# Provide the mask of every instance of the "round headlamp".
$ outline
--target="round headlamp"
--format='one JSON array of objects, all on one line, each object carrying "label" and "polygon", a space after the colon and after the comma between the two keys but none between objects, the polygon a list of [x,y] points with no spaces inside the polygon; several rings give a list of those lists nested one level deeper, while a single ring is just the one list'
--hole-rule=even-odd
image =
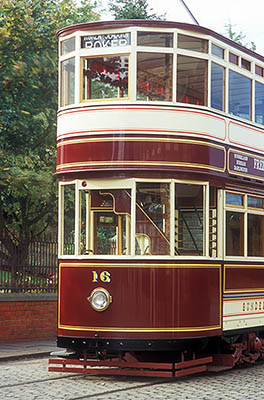
[{"label": "round headlamp", "polygon": [[102,288],[97,288],[93,290],[91,294],[88,298],[88,300],[90,303],[93,309],[97,311],[103,311],[107,309],[108,308],[112,301],[112,297],[106,289]]}]

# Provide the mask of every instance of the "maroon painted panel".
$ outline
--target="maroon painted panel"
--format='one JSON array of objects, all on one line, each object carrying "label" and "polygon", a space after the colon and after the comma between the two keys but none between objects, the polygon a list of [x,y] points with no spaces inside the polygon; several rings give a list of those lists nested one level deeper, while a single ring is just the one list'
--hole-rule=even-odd
[{"label": "maroon painted panel", "polygon": [[[60,300],[60,327],[67,326],[67,330],[59,330],[68,336],[72,329],[76,336],[84,334],[92,338],[97,330],[101,336],[110,337],[170,337],[199,335],[203,336],[208,327],[215,327],[214,332],[220,328],[220,281],[219,267],[211,265],[207,267],[200,265],[194,268],[190,266],[167,264],[133,265],[90,264],[71,266],[67,261],[67,266],[62,266],[61,271]],[[87,299],[91,292],[97,286],[106,288],[113,297],[113,302],[105,312],[97,312],[92,309]],[[111,273],[111,282],[107,284],[102,282],[94,283],[92,271],[96,271],[98,275],[105,270]],[[73,329],[77,327],[98,327],[93,330],[80,329],[79,333]],[[109,329],[107,332],[100,332],[100,328]],[[138,330],[146,329],[146,332],[132,332]]]},{"label": "maroon painted panel", "polygon": [[224,269],[225,273],[225,281],[224,279],[225,284],[224,291],[227,292],[249,292],[264,291],[264,264],[260,265],[225,265]]},{"label": "maroon painted panel", "polygon": [[114,141],[112,137],[96,143],[96,140],[88,142],[82,141],[75,143],[59,142],[66,144],[58,147],[58,157],[57,161],[58,169],[58,173],[78,171],[95,171],[99,169],[129,169],[134,168],[138,170],[148,168],[153,168],[159,170],[178,167],[194,167],[198,170],[210,169],[224,172],[225,168],[225,151],[224,147],[211,145],[207,142],[201,140],[181,142],[165,142],[161,137],[159,141],[149,139],[145,141],[141,141],[136,138],[130,139],[124,137],[124,141]]}]

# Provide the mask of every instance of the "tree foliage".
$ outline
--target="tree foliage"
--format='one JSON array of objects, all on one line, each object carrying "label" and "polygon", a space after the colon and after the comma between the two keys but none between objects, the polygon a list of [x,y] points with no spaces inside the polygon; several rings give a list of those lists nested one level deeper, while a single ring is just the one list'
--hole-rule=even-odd
[{"label": "tree foliage", "polygon": [[84,22],[99,19],[96,11],[97,3],[86,0],[78,7],[74,0],[0,0],[0,189],[0,227],[9,231],[14,229],[29,234],[37,234],[49,227],[56,225],[56,200],[57,184],[54,176],[56,161],[56,150],[55,146],[56,134],[57,86],[57,44],[56,31],[65,25]]},{"label": "tree foliage", "polygon": [[113,15],[116,20],[127,19],[151,19],[158,20],[165,19],[165,15],[160,16],[153,12],[153,8],[150,8],[147,0],[114,0],[109,2],[109,10]]},{"label": "tree foliage", "polygon": [[233,25],[230,23],[229,23],[225,25],[227,35],[230,39],[239,44],[243,46],[248,48],[253,51],[256,51],[256,46],[254,42],[252,41],[249,43],[246,38],[246,35],[241,31],[238,33],[235,31]]}]

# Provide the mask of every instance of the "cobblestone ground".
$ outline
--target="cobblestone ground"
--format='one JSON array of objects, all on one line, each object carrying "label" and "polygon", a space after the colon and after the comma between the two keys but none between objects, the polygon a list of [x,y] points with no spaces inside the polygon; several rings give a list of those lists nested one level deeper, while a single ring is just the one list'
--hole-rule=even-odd
[{"label": "cobblestone ground", "polygon": [[48,359],[35,359],[19,361],[1,362],[0,383],[0,399],[39,400],[80,400],[84,399],[103,400],[165,400],[170,399],[185,400],[264,400],[264,364],[215,374],[201,374],[174,380],[160,378],[118,377],[104,377],[48,372]]}]

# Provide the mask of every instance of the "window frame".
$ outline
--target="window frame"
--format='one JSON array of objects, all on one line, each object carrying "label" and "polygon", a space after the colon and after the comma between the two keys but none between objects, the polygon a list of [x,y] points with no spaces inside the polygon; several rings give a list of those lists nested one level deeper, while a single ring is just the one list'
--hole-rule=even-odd
[{"label": "window frame", "polygon": [[[209,182],[172,179],[139,179],[132,178],[130,179],[119,179],[115,181],[97,180],[82,180],[78,179],[71,181],[59,182],[59,214],[58,257],[62,259],[70,259],[75,258],[82,259],[107,258],[140,259],[156,259],[160,258],[169,259],[207,259],[218,258],[209,255],[209,215],[210,209],[209,188]],[[80,254],[80,234],[81,230],[80,225],[80,201],[81,191],[88,190],[106,190],[109,189],[131,189],[131,254],[129,255],[104,255]],[[135,255],[136,213],[136,184],[140,182],[149,183],[168,183],[170,188],[170,250],[170,254],[166,255]],[[198,185],[203,187],[203,222],[204,226],[203,235],[203,253],[201,256],[181,255],[175,255],[175,202],[175,183],[180,184],[185,184]],[[63,228],[63,188],[66,185],[73,185],[75,189],[75,211],[74,215],[75,221],[75,240],[74,247],[75,251],[74,255],[63,254],[64,233]]]},{"label": "window frame", "polygon": [[[233,259],[235,260],[240,259],[259,260],[264,259],[264,255],[262,256],[248,256],[248,215],[260,215],[264,217],[264,209],[255,208],[251,206],[248,206],[248,197],[254,197],[262,199],[264,204],[264,196],[257,195],[253,193],[238,192],[231,190],[225,190],[224,193],[224,253],[224,259]],[[235,255],[227,255],[226,252],[227,228],[226,223],[226,214],[229,210],[243,215],[243,245],[244,243],[243,251],[243,255],[233,256]],[[237,195],[241,195],[243,198],[243,206],[237,205],[231,205],[226,202],[226,194],[228,193]]]}]

